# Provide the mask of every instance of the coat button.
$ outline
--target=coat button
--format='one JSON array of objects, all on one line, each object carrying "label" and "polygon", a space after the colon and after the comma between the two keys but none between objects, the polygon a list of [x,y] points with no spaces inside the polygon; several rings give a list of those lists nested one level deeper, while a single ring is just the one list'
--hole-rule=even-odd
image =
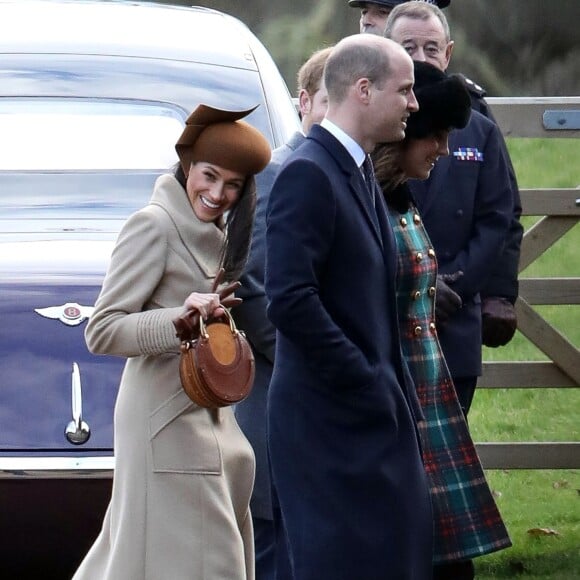
[{"label": "coat button", "polygon": [[460,209],[456,211],[456,217],[462,217],[464,213],[462,209]]},{"label": "coat button", "polygon": [[405,217],[401,217],[400,219],[400,223],[402,227],[406,227],[408,223],[406,218]]},{"label": "coat button", "polygon": [[412,296],[413,300],[417,300],[419,299],[421,295],[420,291],[417,290],[412,293]]},{"label": "coat button", "polygon": [[430,297],[434,297],[436,292],[436,288],[434,286],[430,286],[428,290],[428,294]]},{"label": "coat button", "polygon": [[420,336],[422,332],[422,327],[420,326],[416,326],[414,329],[414,335],[416,336]]},{"label": "coat button", "polygon": [[430,248],[428,251],[428,256],[433,259],[435,258],[435,253],[434,249]]},{"label": "coat button", "polygon": [[413,220],[415,224],[419,224],[421,223],[421,219],[419,215],[420,214],[415,213],[413,216]]},{"label": "coat button", "polygon": [[423,258],[423,254],[421,252],[417,252],[415,258],[417,262],[421,262]]},{"label": "coat button", "polygon": [[429,328],[432,333],[434,333],[436,330],[436,326],[434,322],[432,322],[429,324]]}]

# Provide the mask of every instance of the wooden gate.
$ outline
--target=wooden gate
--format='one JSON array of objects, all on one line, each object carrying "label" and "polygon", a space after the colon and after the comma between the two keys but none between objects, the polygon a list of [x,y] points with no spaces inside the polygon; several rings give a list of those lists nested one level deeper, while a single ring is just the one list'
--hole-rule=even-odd
[{"label": "wooden gate", "polygon": [[[520,294],[516,304],[519,331],[549,357],[550,362],[484,362],[484,371],[477,388],[580,388],[580,350],[576,347],[534,309],[534,305],[580,305],[580,246],[577,260],[571,265],[573,278],[520,278]],[[557,97],[553,98],[489,98],[489,102],[505,137],[576,138],[580,137],[580,97]],[[520,273],[577,224],[580,218],[580,189],[524,189],[520,191],[524,215],[544,216],[524,233],[519,266]],[[485,468],[537,469],[564,468],[580,468],[580,442],[519,442],[515,443],[478,443],[478,451]]]}]

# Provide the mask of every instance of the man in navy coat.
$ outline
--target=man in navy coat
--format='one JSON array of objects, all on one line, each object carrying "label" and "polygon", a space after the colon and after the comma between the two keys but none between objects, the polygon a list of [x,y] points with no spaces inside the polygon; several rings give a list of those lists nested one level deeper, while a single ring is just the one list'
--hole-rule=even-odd
[{"label": "man in navy coat", "polygon": [[377,36],[355,35],[339,41],[327,60],[324,77],[329,100],[328,113],[320,125],[313,125],[306,141],[284,163],[273,185],[267,212],[266,292],[269,300],[268,315],[277,330],[275,365],[268,398],[268,437],[273,480],[278,496],[294,580],[426,580],[431,577],[432,523],[429,496],[415,427],[420,410],[402,361],[395,304],[395,244],[383,200],[365,161],[377,142],[402,140],[407,116],[418,107],[412,90],[413,72],[411,59],[399,45]]},{"label": "man in navy coat", "polygon": [[[410,182],[412,192],[437,255],[440,275],[437,288],[437,321],[438,335],[464,412],[468,413],[482,367],[482,339],[491,346],[505,344],[514,334],[516,323],[513,303],[517,296],[517,271],[522,229],[518,219],[521,210],[516,182],[500,131],[494,122],[473,109],[470,121],[464,129],[453,131],[449,137],[450,155],[438,161],[428,180]],[[393,9],[387,20],[385,36],[401,44],[414,59],[428,62],[444,71],[448,68],[453,46],[446,17],[437,6],[423,2],[404,2]],[[482,325],[482,311],[487,320]],[[456,280],[447,284],[446,280]]]},{"label": "man in navy coat", "polygon": [[251,443],[256,455],[256,477],[250,505],[254,529],[256,570],[256,580],[275,580],[276,531],[274,527],[270,472],[266,438],[266,400],[274,363],[275,343],[275,329],[265,314],[267,302],[264,287],[266,244],[266,210],[272,185],[281,165],[294,150],[306,140],[306,136],[313,124],[318,123],[324,118],[327,108],[327,93],[322,81],[323,69],[331,47],[318,50],[303,64],[298,73],[298,95],[302,132],[296,132],[288,142],[273,151],[270,163],[256,178],[257,204],[250,254],[243,274],[240,279],[242,286],[235,294],[244,301],[232,311],[238,326],[244,330],[252,346],[256,364],[256,372],[253,388],[248,398],[235,407],[237,421]]}]

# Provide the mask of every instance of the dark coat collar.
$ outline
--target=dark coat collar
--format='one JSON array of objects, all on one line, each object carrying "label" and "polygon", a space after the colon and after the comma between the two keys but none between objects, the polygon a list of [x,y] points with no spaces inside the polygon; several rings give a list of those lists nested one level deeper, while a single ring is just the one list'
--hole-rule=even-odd
[{"label": "dark coat collar", "polygon": [[405,182],[395,187],[391,192],[384,192],[386,202],[389,209],[394,210],[402,214],[407,213],[414,202],[412,194],[407,182]]},{"label": "dark coat collar", "polygon": [[290,149],[294,151],[295,150],[306,140],[306,138],[303,133],[299,132],[295,132],[292,136],[287,142],[286,144]]},{"label": "dark coat collar", "polygon": [[353,195],[361,207],[381,248],[385,248],[379,223],[377,222],[376,211],[372,205],[372,201],[361,171],[353,158],[344,146],[328,131],[319,125],[313,125],[308,135],[307,139],[315,141],[321,145],[334,160],[340,171],[345,175],[345,179]]}]

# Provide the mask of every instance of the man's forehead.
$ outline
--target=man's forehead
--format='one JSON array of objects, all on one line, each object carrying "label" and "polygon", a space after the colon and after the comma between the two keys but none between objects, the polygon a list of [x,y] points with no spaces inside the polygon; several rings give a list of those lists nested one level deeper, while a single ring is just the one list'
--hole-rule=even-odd
[{"label": "man's forehead", "polygon": [[424,20],[416,18],[412,18],[405,16],[400,16],[393,24],[390,37],[400,43],[407,41],[413,41],[419,39],[423,41],[431,41],[438,42],[445,39],[445,32],[442,24],[436,16],[431,16],[428,20]]},{"label": "man's forehead", "polygon": [[396,80],[397,84],[404,84],[408,82],[413,82],[414,76],[414,68],[412,58],[408,55],[406,51],[402,51],[402,52],[391,55],[391,68],[393,73],[391,76]]}]

